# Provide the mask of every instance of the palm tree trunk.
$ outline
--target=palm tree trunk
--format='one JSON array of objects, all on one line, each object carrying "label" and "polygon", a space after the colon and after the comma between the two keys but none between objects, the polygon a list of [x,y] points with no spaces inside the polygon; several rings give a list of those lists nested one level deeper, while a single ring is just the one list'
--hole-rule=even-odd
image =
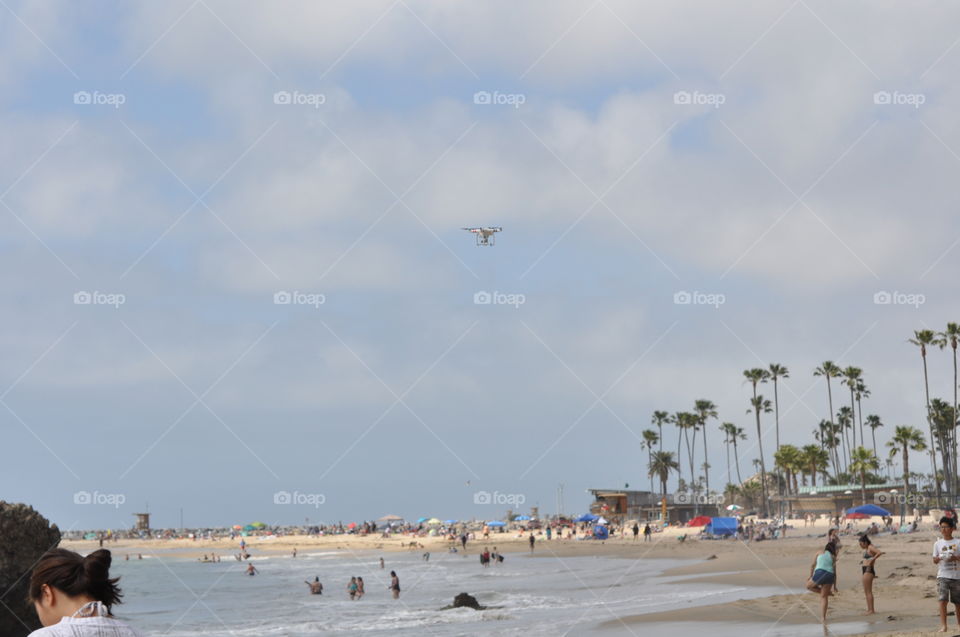
[{"label": "palm tree trunk", "polygon": [[932,421],[930,413],[930,403],[927,366],[925,348],[922,353],[924,374],[927,420],[930,434],[931,444],[930,450],[933,469],[934,480],[938,503],[938,505],[941,499],[941,491],[936,458],[935,442],[934,438]]},{"label": "palm tree trunk", "polygon": [[726,474],[727,478],[726,482],[729,483],[731,478],[730,465],[730,446],[729,433],[725,432],[725,439],[724,443],[726,448],[726,458],[727,470]]},{"label": "palm tree trunk", "polygon": [[707,440],[707,426],[705,421],[703,427],[703,435],[704,457],[705,488],[706,492],[710,493],[709,474],[708,449]]},{"label": "palm tree trunk", "polygon": [[760,408],[757,403],[756,384],[754,384],[753,392],[754,396],[754,408],[756,419],[756,423],[758,438],[758,448],[760,453],[762,498],[763,498],[763,510],[765,518],[769,517],[769,512],[767,496],[767,491],[765,463],[762,445],[762,434],[760,420]]},{"label": "palm tree trunk", "polygon": [[651,471],[652,467],[652,447],[648,444],[648,471],[650,479],[651,493],[655,492],[654,491],[654,483],[653,472]]},{"label": "palm tree trunk", "polygon": [[904,471],[903,475],[904,485],[904,499],[901,503],[901,512],[900,510],[901,525],[905,522],[905,503],[909,498],[909,472],[908,445],[904,443],[903,448],[903,467]]},{"label": "palm tree trunk", "polygon": [[733,439],[734,453],[734,457],[736,465],[736,470],[739,484],[742,491],[743,485],[739,464],[739,455],[738,453],[736,436],[734,436]]},{"label": "palm tree trunk", "polygon": [[879,456],[877,450],[875,434],[876,427],[871,427],[872,440],[873,444],[874,455],[879,458]]},{"label": "palm tree trunk", "polygon": [[815,462],[811,462],[811,470],[810,474],[811,478],[811,486],[816,488],[816,482],[817,466]]},{"label": "palm tree trunk", "polygon": [[957,439],[956,424],[958,401],[957,357],[957,352],[952,340],[951,342],[953,353],[953,382],[954,406],[953,417],[954,421],[951,427],[951,439],[952,469],[953,483],[950,495],[955,497],[957,493],[957,473],[958,469],[957,458]]},{"label": "palm tree trunk", "polygon": [[865,447],[865,439],[863,426],[862,411],[862,405],[861,400],[858,396],[857,401],[857,412],[860,432],[861,438],[861,445]]},{"label": "palm tree trunk", "polygon": [[778,383],[776,378],[773,379],[774,393],[775,419],[775,433],[776,437],[775,442],[776,446],[775,453],[779,451],[780,447],[779,428],[779,417],[778,394]]}]

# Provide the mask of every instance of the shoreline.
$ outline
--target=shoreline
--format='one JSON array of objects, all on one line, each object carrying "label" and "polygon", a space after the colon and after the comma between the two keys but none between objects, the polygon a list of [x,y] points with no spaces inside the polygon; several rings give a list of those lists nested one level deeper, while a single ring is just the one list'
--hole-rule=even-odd
[{"label": "shoreline", "polygon": [[[609,629],[678,622],[734,625],[757,624],[795,626],[819,626],[819,598],[803,589],[813,557],[822,548],[828,526],[822,522],[812,527],[796,526],[782,539],[748,543],[734,540],[703,540],[691,533],[686,542],[678,542],[677,536],[692,529],[667,529],[649,542],[618,537],[602,542],[596,540],[538,539],[532,557],[609,557],[629,560],[646,559],[696,560],[664,571],[658,577],[668,580],[675,577],[691,583],[720,584],[749,588],[780,589],[783,593],[762,597],[746,597],[737,601],[641,614],[629,614],[603,622],[599,628]],[[838,567],[839,594],[831,599],[828,624],[865,627],[863,631],[846,634],[910,637],[933,634],[938,627],[935,572],[928,553],[938,535],[928,517],[915,534],[873,536],[874,541],[886,554],[877,561],[878,576],[874,582],[877,614],[864,617],[865,605],[861,581],[856,534],[843,535]],[[270,539],[254,536],[245,538],[251,557],[290,557],[295,546],[301,556],[315,551],[380,553],[417,552],[445,553],[451,543],[443,537],[392,537],[341,535],[333,536],[286,536]],[[224,560],[233,560],[240,547],[237,540],[127,540],[103,542],[117,560],[142,555],[179,559],[199,559],[204,554],[216,553]],[[469,541],[466,551],[471,555],[495,546],[503,554],[529,554],[528,535],[509,532]],[[83,553],[99,548],[96,540],[64,540],[60,546]]]}]

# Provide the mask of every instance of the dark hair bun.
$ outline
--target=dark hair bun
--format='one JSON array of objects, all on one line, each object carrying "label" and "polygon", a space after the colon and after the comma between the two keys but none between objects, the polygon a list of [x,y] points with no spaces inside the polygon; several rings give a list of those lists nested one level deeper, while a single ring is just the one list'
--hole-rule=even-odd
[{"label": "dark hair bun", "polygon": [[103,582],[109,579],[109,571],[112,561],[112,557],[110,551],[105,549],[100,549],[88,555],[83,559],[83,567],[86,578],[92,583],[98,583]]}]

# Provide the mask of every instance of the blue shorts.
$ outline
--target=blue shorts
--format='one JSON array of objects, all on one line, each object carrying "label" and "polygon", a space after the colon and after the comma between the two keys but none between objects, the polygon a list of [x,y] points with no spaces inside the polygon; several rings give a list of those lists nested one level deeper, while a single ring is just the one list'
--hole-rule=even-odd
[{"label": "blue shorts", "polygon": [[836,578],[834,573],[822,569],[818,569],[813,572],[812,580],[815,584],[819,585],[834,584]]}]

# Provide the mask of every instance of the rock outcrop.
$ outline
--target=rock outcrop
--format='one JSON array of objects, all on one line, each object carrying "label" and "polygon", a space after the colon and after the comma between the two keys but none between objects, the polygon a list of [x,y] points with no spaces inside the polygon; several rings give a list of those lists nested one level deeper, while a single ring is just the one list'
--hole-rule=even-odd
[{"label": "rock outcrop", "polygon": [[472,608],[476,610],[485,610],[487,607],[480,605],[476,599],[476,598],[466,593],[459,593],[454,599],[452,604],[444,608],[443,610],[464,607]]},{"label": "rock outcrop", "polygon": [[61,537],[59,529],[27,504],[12,504],[0,500],[0,602],[0,635],[7,637],[22,637],[41,627],[33,607],[27,600],[28,589],[31,569],[42,554],[58,545]]}]

